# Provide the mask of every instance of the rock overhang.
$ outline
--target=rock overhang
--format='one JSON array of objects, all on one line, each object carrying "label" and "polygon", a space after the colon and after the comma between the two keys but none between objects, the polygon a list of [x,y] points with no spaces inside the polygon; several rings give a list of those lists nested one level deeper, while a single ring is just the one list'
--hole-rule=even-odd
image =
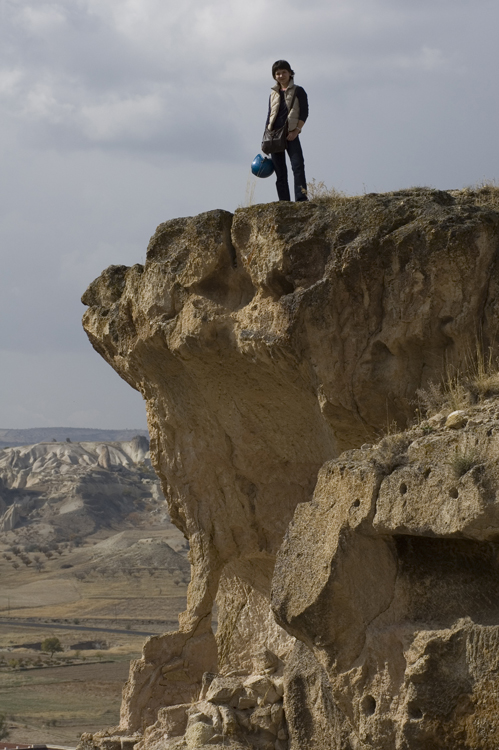
[{"label": "rock overhang", "polygon": [[[486,292],[496,259],[498,223],[496,213],[485,207],[458,203],[448,192],[421,190],[348,199],[336,206],[305,204],[269,204],[237,210],[234,216],[221,210],[161,224],[150,242],[145,267],[112,267],[90,286],[83,299],[91,306],[85,317],[85,329],[101,353],[105,338],[108,358],[125,373],[132,367],[135,342],[144,357],[147,339],[159,336],[171,352],[205,355],[210,350],[262,360],[270,370],[276,357],[293,359],[295,370],[308,369],[304,376],[314,390],[324,421],[334,432],[340,449],[353,447],[372,435],[383,421],[403,424],[412,412],[414,391],[442,370],[442,359],[462,361],[470,337],[461,335],[479,326],[487,328]],[[363,400],[362,390],[371,394]],[[472,277],[476,292],[469,285]]]}]

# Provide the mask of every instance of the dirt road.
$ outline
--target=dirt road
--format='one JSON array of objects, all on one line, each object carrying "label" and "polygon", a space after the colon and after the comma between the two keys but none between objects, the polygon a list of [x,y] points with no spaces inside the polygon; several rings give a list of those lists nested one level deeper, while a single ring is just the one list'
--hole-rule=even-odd
[{"label": "dirt road", "polygon": [[[146,631],[140,631],[128,629],[120,629],[79,625],[71,625],[60,623],[34,622],[28,622],[21,620],[8,619],[6,620],[0,620],[0,625],[12,625],[16,627],[24,627],[41,629],[42,628],[62,629],[78,631],[104,632],[131,635],[150,636],[159,634],[158,632]],[[177,622],[172,623],[164,622],[165,631],[168,625],[172,624],[176,626]]]}]

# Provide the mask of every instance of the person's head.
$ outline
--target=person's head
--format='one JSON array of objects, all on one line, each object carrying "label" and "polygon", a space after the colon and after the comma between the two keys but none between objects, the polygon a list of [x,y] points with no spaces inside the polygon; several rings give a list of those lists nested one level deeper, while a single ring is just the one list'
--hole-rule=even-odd
[{"label": "person's head", "polygon": [[287,71],[290,77],[294,77],[295,73],[291,68],[289,63],[285,60],[278,60],[273,64],[272,69],[272,75],[274,79],[280,83],[278,74],[282,71]]}]

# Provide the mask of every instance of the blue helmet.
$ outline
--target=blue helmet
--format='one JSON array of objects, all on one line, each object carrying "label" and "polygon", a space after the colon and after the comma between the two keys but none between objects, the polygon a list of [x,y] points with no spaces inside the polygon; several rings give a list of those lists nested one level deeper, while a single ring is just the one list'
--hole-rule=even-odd
[{"label": "blue helmet", "polygon": [[265,178],[271,176],[274,172],[274,166],[272,161],[269,157],[264,157],[260,154],[258,154],[253,161],[251,165],[251,170],[254,175],[261,178]]}]

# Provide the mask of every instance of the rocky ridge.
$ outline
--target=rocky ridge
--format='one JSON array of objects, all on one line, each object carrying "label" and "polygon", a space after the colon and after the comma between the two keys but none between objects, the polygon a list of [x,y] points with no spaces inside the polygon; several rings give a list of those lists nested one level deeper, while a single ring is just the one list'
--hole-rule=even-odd
[{"label": "rocky ridge", "polygon": [[[142,659],[133,664],[124,693],[120,728],[107,737],[84,739],[110,748],[140,741],[142,747],[194,747],[246,743],[255,748],[408,749],[425,747],[488,748],[497,747],[496,646],[499,624],[495,601],[497,549],[496,402],[421,424],[417,429],[377,442],[376,434],[392,422],[402,429],[413,416],[416,390],[441,378],[446,366],[464,367],[479,330],[484,346],[494,351],[497,331],[499,214],[490,191],[448,192],[417,189],[318,204],[273,204],[238,210],[234,216],[220,210],[160,225],[149,246],[145,267],[110,267],[86,291],[84,325],[94,347],[146,399],[153,460],[174,520],[190,540],[192,572],[187,611],[180,616],[179,631],[146,641]],[[248,681],[263,679],[267,672],[283,679],[282,715],[257,698],[255,707],[241,708],[239,698],[256,700],[247,693]],[[219,627],[215,638],[210,625],[214,598],[218,603]],[[239,713],[264,708],[262,723]],[[213,694],[206,690],[207,681],[228,692]]]},{"label": "rocky ridge", "polygon": [[128,442],[137,436],[149,437],[146,430],[133,430],[129,429],[113,430],[86,428],[56,427],[46,427],[44,428],[4,429],[0,429],[0,448],[6,448],[24,445],[33,445],[38,443],[51,441],[56,442]]},{"label": "rocky ridge", "polygon": [[140,435],[129,442],[103,443],[85,443],[49,442],[0,450],[0,532],[17,532],[14,537],[34,536],[47,540],[77,536],[86,536],[98,528],[121,520],[134,511],[140,511],[148,501],[160,508],[163,500],[157,480],[150,465],[148,440]]}]

